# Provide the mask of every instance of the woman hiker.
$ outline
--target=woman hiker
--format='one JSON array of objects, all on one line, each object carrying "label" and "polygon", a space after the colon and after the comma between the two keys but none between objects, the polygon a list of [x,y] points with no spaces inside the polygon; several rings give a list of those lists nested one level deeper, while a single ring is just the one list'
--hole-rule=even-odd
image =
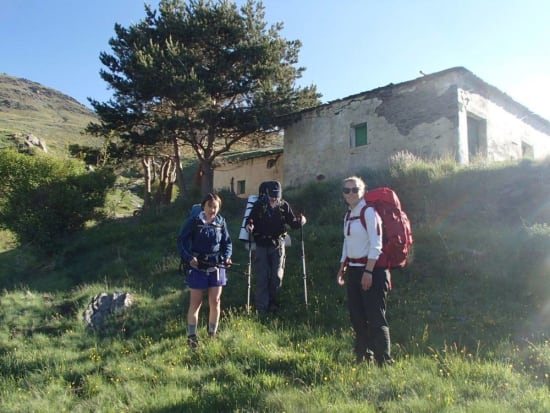
[{"label": "woman hiker", "polygon": [[[381,366],[394,363],[390,351],[390,335],[388,323],[386,317],[386,298],[391,285],[390,271],[385,268],[375,266],[382,251],[382,231],[381,218],[372,206],[365,208],[366,203],[363,197],[366,190],[366,186],[363,180],[356,176],[346,178],[343,182],[343,197],[349,207],[344,222],[344,238],[340,263],[340,268],[337,274],[337,283],[341,286],[347,285],[348,308],[353,329],[355,333],[355,342],[354,349],[357,361],[375,362]],[[360,213],[364,213],[366,228],[361,224]]]},{"label": "woman hiker", "polygon": [[222,288],[226,285],[227,279],[226,269],[231,265],[232,243],[224,218],[218,214],[222,205],[221,198],[216,194],[209,193],[201,202],[201,212],[196,216],[189,219],[183,226],[178,237],[178,247],[182,258],[190,267],[186,277],[186,283],[190,290],[189,306],[187,315],[188,343],[193,350],[198,346],[197,328],[199,313],[203,300],[203,293],[207,289],[209,306],[208,333],[210,337],[216,337],[221,310],[221,300]]}]

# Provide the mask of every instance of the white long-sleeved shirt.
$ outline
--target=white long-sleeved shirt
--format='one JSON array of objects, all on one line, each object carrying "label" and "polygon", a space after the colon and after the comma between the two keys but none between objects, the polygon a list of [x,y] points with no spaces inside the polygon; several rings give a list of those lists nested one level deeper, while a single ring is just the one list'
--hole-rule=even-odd
[{"label": "white long-sleeved shirt", "polygon": [[[381,219],[377,212],[371,207],[366,208],[364,215],[367,229],[366,231],[361,222],[360,218],[350,220],[349,218],[359,217],[362,210],[367,204],[362,198],[359,203],[351,210],[348,219],[344,221],[344,239],[342,251],[341,262],[344,262],[346,258],[360,259],[366,257],[369,259],[377,260],[382,251],[382,226]],[[358,263],[350,263],[349,266],[364,266],[364,264]]]}]

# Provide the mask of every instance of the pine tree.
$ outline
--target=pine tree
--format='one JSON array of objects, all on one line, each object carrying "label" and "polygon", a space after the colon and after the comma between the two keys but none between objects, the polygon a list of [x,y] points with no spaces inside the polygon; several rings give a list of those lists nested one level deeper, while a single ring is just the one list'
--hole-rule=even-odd
[{"label": "pine tree", "polygon": [[284,24],[278,23],[268,28],[264,18],[264,7],[261,1],[250,0],[239,9],[232,1],[192,0],[161,0],[157,11],[145,6],[146,17],[142,21],[127,28],[115,24],[116,36],[109,41],[113,54],[101,53],[100,59],[105,68],[99,73],[113,91],[113,97],[107,102],[90,101],[101,122],[88,125],[88,132],[106,135],[115,132],[134,147],[149,147],[162,143],[171,145],[180,178],[181,174],[179,151],[182,144],[190,145],[197,157],[201,178],[201,194],[213,191],[213,162],[220,155],[228,151],[236,143],[254,134],[266,134],[281,129],[290,119],[289,115],[301,109],[317,105],[320,97],[315,86],[297,87],[295,83],[306,69],[297,66],[301,41],[288,41],[279,36]]}]

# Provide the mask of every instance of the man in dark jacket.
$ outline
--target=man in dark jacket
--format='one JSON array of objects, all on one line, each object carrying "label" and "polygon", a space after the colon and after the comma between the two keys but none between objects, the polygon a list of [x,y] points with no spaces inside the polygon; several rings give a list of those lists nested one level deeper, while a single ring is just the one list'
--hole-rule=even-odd
[{"label": "man in dark jacket", "polygon": [[277,181],[270,181],[262,185],[259,198],[255,203],[246,221],[246,228],[248,232],[253,234],[256,249],[254,262],[256,279],[255,298],[255,304],[258,312],[263,313],[270,311],[276,311],[279,307],[278,298],[284,275],[285,259],[285,238],[287,230],[287,226],[296,230],[306,223],[306,218],[301,214],[296,217],[288,202],[282,199],[281,184]]}]

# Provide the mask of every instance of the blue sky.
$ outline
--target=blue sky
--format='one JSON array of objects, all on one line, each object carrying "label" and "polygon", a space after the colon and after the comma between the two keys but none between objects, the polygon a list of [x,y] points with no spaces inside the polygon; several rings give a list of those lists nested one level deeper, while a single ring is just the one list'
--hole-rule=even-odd
[{"label": "blue sky", "polygon": [[[542,0],[264,0],[267,22],[284,22],[282,36],[290,40],[298,39],[303,42],[298,65],[307,67],[300,85],[316,84],[324,102],[377,88],[392,83],[404,82],[421,76],[419,72],[431,73],[458,66],[462,66],[550,121],[550,1]],[[115,22],[127,26],[144,18],[144,1],[137,0],[0,0],[0,73],[32,80],[62,92],[87,105],[87,97],[105,102],[111,95],[100,76],[100,51],[110,52],[108,41],[113,36]],[[150,0],[150,4],[156,9],[159,0]]]}]

